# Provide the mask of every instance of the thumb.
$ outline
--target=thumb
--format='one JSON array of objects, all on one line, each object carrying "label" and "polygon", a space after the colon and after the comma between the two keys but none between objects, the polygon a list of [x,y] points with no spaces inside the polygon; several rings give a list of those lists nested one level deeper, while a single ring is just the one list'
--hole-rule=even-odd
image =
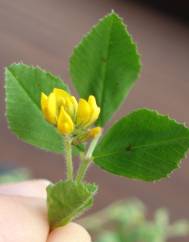
[{"label": "thumb", "polygon": [[63,227],[57,228],[52,231],[49,236],[47,242],[91,242],[91,239],[88,233],[83,227],[78,224],[74,223],[69,223]]}]

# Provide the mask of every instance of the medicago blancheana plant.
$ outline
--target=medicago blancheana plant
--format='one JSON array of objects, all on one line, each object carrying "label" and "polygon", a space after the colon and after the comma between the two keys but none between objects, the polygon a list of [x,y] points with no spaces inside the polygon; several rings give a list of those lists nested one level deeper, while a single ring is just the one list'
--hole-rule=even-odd
[{"label": "medicago blancheana plant", "polygon": [[[87,169],[93,163],[105,170],[114,174],[147,181],[155,181],[168,176],[179,164],[180,160],[184,158],[189,146],[189,129],[166,116],[160,114],[156,111],[144,108],[135,110],[122,118],[104,133],[103,128],[125,99],[138,78],[141,67],[139,55],[135,44],[122,20],[115,12],[111,12],[97,23],[74,49],[70,61],[70,73],[73,84],[77,91],[80,99],[72,96],[66,83],[58,77],[37,67],[26,65],[21,63],[8,65],[5,72],[6,90],[6,109],[9,128],[22,140],[39,148],[52,152],[64,154],[67,168],[67,178],[54,184],[49,185],[47,189],[47,198],[49,222],[52,228],[66,224],[92,205],[94,196],[97,191],[97,185],[84,182]],[[79,156],[81,161],[77,173],[74,169],[72,156],[73,152]]]}]

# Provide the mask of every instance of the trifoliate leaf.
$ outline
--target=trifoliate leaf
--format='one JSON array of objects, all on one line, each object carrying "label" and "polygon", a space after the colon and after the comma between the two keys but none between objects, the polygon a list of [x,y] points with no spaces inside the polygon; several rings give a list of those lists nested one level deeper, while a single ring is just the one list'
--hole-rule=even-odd
[{"label": "trifoliate leaf", "polygon": [[94,184],[79,183],[75,181],[60,181],[60,182],[48,186],[47,188],[47,192],[48,216],[50,225],[54,228],[55,227],[62,226],[66,224],[72,220],[77,217],[87,209],[91,207],[93,203],[93,199],[94,195],[97,191],[97,186]]},{"label": "trifoliate leaf", "polygon": [[50,73],[43,70],[38,67],[29,66],[24,64],[12,64],[6,68],[5,74],[6,88],[6,110],[9,127],[17,136],[23,140],[28,143],[36,146],[43,149],[54,152],[62,152],[63,148],[63,144],[62,137],[56,130],[56,129],[45,120],[41,111],[40,104],[40,100],[41,92],[48,94],[52,91],[54,87],[61,88],[65,90],[68,90],[67,86],[66,86],[61,79],[55,76]]},{"label": "trifoliate leaf", "polygon": [[119,121],[108,131],[94,151],[94,162],[103,169],[115,174],[122,176],[126,176],[130,178],[141,179],[147,181],[151,181],[158,180],[166,176],[179,166],[179,162],[184,158],[189,147],[189,129],[166,116],[161,115],[153,110],[141,109],[131,113]]},{"label": "trifoliate leaf", "polygon": [[75,48],[70,60],[70,71],[73,82],[80,96],[87,99],[89,95],[93,95],[97,98],[97,103],[101,108],[101,113],[97,122],[102,127],[111,117],[128,94],[139,74],[140,70],[140,59],[135,45],[122,19],[114,12],[112,12],[99,21],[97,25],[93,27],[91,31],[84,37],[76,48]]}]

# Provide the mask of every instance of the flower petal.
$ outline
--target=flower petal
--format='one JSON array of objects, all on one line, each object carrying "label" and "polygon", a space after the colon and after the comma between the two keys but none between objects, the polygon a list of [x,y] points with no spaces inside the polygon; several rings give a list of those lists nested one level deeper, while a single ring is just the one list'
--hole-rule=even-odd
[{"label": "flower petal", "polygon": [[101,134],[102,130],[102,128],[100,127],[95,127],[91,129],[90,128],[88,135],[89,138],[94,138],[98,135]]},{"label": "flower petal", "polygon": [[62,105],[58,119],[57,126],[58,130],[63,134],[65,135],[68,134],[72,133],[74,129],[74,124],[70,116],[65,110],[63,106]]},{"label": "flower petal", "polygon": [[56,96],[58,98],[63,98],[61,97],[65,98],[69,98],[70,96],[70,94],[64,90],[63,89],[55,88],[54,87],[53,92]]},{"label": "flower petal", "polygon": [[41,96],[41,109],[44,114],[45,114],[45,110],[47,109],[48,101],[47,103],[48,98],[47,95],[45,95],[42,91]]},{"label": "flower petal", "polygon": [[56,97],[54,93],[50,93],[49,97],[48,95],[47,106],[47,117],[46,117],[49,122],[53,124],[56,124],[57,118],[57,106]]},{"label": "flower petal", "polygon": [[100,112],[100,108],[97,106],[95,97],[91,95],[90,97],[89,95],[88,102],[90,106],[92,111],[91,114],[90,118],[87,125],[88,125],[88,126],[92,124],[98,119]]},{"label": "flower petal", "polygon": [[85,125],[89,120],[91,114],[91,110],[92,111],[90,106],[86,100],[82,99],[80,99],[78,104],[77,117],[77,125]]},{"label": "flower petal", "polygon": [[73,96],[70,97],[70,98],[72,102],[74,110],[74,117],[72,118],[76,119],[77,112],[78,108],[78,103],[75,97]]}]

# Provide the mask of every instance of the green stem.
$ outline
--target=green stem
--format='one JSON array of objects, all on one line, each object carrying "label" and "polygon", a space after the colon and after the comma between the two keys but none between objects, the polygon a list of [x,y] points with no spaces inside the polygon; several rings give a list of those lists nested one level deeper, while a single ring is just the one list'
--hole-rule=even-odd
[{"label": "green stem", "polygon": [[92,160],[86,158],[82,158],[84,159],[82,160],[77,173],[76,180],[76,181],[81,182],[83,180],[88,169]]},{"label": "green stem", "polygon": [[81,163],[78,170],[76,178],[77,181],[80,182],[83,180],[90,165],[92,161],[92,155],[95,148],[97,144],[100,137],[100,135],[99,135],[94,139],[93,139],[89,146],[89,147],[86,153],[81,159]]},{"label": "green stem", "polygon": [[71,140],[70,137],[66,136],[65,135],[64,142],[65,155],[66,165],[66,170],[67,180],[73,180],[73,169],[72,154]]}]

